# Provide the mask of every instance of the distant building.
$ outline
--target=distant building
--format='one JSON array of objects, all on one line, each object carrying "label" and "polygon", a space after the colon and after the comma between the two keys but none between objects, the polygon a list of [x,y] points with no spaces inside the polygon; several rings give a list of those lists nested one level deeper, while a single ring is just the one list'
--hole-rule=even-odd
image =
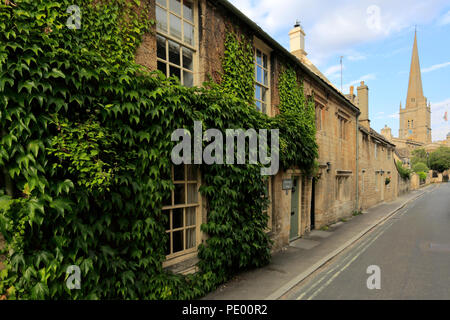
[{"label": "distant building", "polygon": [[431,105],[424,95],[421,76],[421,72],[418,49],[417,33],[416,31],[414,38],[408,89],[405,109],[400,102],[399,138],[394,137],[390,128],[386,126],[381,130],[381,134],[396,145],[397,149],[404,159],[409,158],[413,149],[422,148],[429,152],[431,152],[443,145],[450,146],[450,137],[443,141],[432,142],[431,115]]}]

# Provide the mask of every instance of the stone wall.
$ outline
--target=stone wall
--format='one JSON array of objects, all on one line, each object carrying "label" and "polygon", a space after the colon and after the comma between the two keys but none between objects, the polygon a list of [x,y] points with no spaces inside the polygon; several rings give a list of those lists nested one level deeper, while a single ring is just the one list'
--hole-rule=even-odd
[{"label": "stone wall", "polygon": [[[316,182],[315,197],[315,227],[319,228],[351,215],[356,206],[356,182],[355,178],[356,170],[356,113],[329,95],[327,91],[318,87],[313,83],[305,81],[305,91],[314,93],[317,107],[316,110],[319,123],[316,138],[319,148],[320,179]],[[340,119],[345,119],[345,130],[344,137],[341,137],[340,130]],[[337,193],[340,178],[343,181],[341,187],[345,188],[344,195]]]},{"label": "stone wall", "polygon": [[[367,130],[361,130],[359,141],[359,188],[360,192],[359,197],[359,208],[364,210],[384,201],[392,201],[397,197],[398,191],[398,172],[396,168],[394,157],[394,147],[391,145],[382,141],[372,134]],[[391,181],[387,184],[387,179]]]}]

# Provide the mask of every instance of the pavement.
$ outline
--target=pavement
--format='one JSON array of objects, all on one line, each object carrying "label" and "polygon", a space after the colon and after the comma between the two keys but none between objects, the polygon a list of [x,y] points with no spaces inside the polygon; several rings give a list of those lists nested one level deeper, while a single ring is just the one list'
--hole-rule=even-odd
[{"label": "pavement", "polygon": [[353,245],[385,221],[404,208],[407,204],[436,189],[440,185],[430,185],[424,188],[406,194],[389,203],[383,203],[369,209],[362,215],[354,217],[346,222],[334,224],[328,231],[315,230],[301,238],[279,252],[274,254],[271,263],[266,267],[241,273],[225,284],[203,298],[205,300],[272,300],[290,298],[289,295],[299,284],[339,255],[345,250]]}]

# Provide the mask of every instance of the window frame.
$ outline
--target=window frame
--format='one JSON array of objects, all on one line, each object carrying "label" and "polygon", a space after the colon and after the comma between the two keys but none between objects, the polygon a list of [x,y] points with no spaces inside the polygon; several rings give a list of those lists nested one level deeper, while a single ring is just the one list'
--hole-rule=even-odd
[{"label": "window frame", "polygon": [[323,115],[324,109],[325,107],[320,103],[316,101],[315,102],[316,123],[316,130],[317,132],[322,131]]},{"label": "window frame", "polygon": [[[183,72],[187,72],[192,73],[193,79],[193,86],[196,86],[199,82],[199,70],[198,72],[199,64],[199,37],[198,0],[189,0],[192,2],[193,16],[193,22],[192,22],[183,18],[183,4],[184,0],[180,0],[181,4],[181,14],[171,11],[168,5],[171,0],[162,0],[166,2],[166,7],[163,7],[155,0],[155,11],[157,6],[165,11],[167,16],[166,20],[167,26],[167,31],[158,30],[158,22],[155,15],[156,28],[155,28],[156,40],[159,36],[165,38],[166,44],[165,48],[166,50],[166,59],[163,59],[156,56],[156,61],[166,64],[166,76],[170,78],[170,66],[177,67],[180,71],[180,83],[184,86],[184,81]],[[181,40],[170,34],[170,15],[172,14],[181,20]],[[180,65],[170,62],[169,51],[169,41],[174,42],[180,46]],[[184,42],[184,22],[191,24],[194,30],[194,35],[193,37],[194,45]],[[193,56],[192,60],[193,66],[192,71],[183,66],[183,47],[184,47],[192,51]],[[158,45],[156,42],[156,49]]]},{"label": "window frame", "polygon": [[[266,96],[266,110],[265,114],[271,117],[272,113],[271,96],[272,92],[271,83],[272,79],[271,74],[271,54],[273,50],[267,45],[263,41],[256,37],[254,37],[253,42],[254,51],[253,54],[254,62],[253,60],[254,70],[254,84],[255,96],[256,94],[256,86],[264,87],[267,91]],[[267,70],[267,85],[264,84],[257,81],[257,69],[259,65],[263,70],[263,72]],[[262,66],[257,64],[257,49],[263,54],[267,55],[267,69]],[[264,103],[263,100],[258,100],[254,96],[255,106],[257,101]],[[262,109],[260,112],[263,113]]]},{"label": "window frame", "polygon": [[[176,185],[184,184],[184,192],[185,204],[176,204],[175,199],[175,189],[171,191],[171,205],[166,205],[162,207],[162,212],[169,215],[169,229],[164,232],[169,234],[169,249],[170,253],[166,255],[166,259],[163,263],[163,267],[168,267],[196,256],[202,237],[201,227],[202,221],[202,197],[200,191],[201,183],[201,174],[199,166],[193,165],[184,165],[184,180],[175,180],[175,169],[172,165],[171,174],[171,180]],[[178,232],[183,230],[183,250],[175,253],[172,252],[173,248],[172,237],[174,232]],[[172,223],[173,217],[172,211],[177,209],[183,209],[183,222],[181,227],[174,229]],[[188,194],[188,190],[187,185],[196,183],[197,203],[187,204]],[[186,237],[188,229],[195,229],[195,246],[186,250]],[[186,225],[186,209],[190,208],[195,208],[195,227],[189,226]],[[192,166],[196,168],[196,180],[189,180],[187,175],[188,171],[188,166]]]}]

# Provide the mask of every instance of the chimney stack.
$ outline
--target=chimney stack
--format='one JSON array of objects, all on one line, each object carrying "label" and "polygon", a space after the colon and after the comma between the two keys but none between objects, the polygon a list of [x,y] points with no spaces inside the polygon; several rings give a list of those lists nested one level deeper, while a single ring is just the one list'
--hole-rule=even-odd
[{"label": "chimney stack", "polygon": [[360,119],[359,121],[361,125],[369,129],[370,128],[369,111],[369,103],[368,96],[369,90],[367,85],[365,85],[364,81],[361,81],[361,83],[359,87],[357,87],[358,105],[359,108],[361,112]]},{"label": "chimney stack", "polygon": [[305,50],[305,35],[306,35],[301,26],[299,22],[297,21],[293,29],[289,32],[290,40],[290,52],[295,55],[295,56],[301,60],[302,58],[307,56],[307,54]]}]

